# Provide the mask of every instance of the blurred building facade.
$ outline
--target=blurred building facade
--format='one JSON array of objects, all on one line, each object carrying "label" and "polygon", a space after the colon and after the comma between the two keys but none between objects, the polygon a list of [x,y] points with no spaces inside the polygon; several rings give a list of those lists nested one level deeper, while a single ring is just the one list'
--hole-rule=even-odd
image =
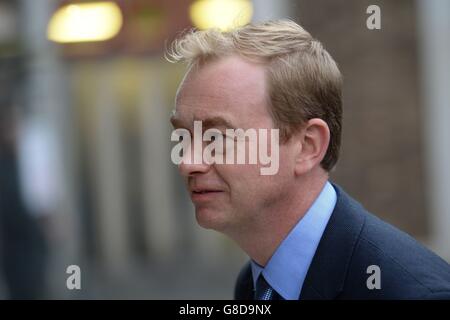
[{"label": "blurred building facade", "polygon": [[[0,1],[0,11],[10,10],[16,18],[17,33],[11,37],[20,41],[14,46],[3,40],[0,64],[11,64],[11,57],[19,57],[22,77],[17,81],[20,98],[18,124],[23,128],[45,127],[43,138],[47,143],[29,154],[42,155],[43,168],[37,167],[42,176],[25,175],[21,184],[24,195],[31,184],[38,185],[27,194],[37,194],[34,205],[44,204],[50,222],[47,231],[50,254],[48,260],[49,298],[97,298],[190,299],[231,298],[235,277],[246,257],[232,242],[212,231],[203,230],[196,225],[193,208],[176,168],[170,160],[170,126],[168,119],[173,107],[176,88],[185,70],[183,66],[168,64],[163,57],[165,43],[190,26],[188,11],[191,1],[167,1],[147,0],[117,1],[124,14],[124,25],[118,36],[104,43],[54,44],[46,39],[47,23],[57,7],[72,2],[49,0],[22,0],[12,7],[9,1]],[[450,260],[450,246],[445,235],[446,227],[450,227],[450,213],[445,201],[446,183],[438,184],[448,173],[442,161],[433,166],[435,158],[446,159],[438,147],[430,149],[427,141],[436,138],[428,111],[436,113],[446,100],[430,101],[428,84],[437,73],[427,73],[430,58],[423,54],[424,33],[431,28],[422,1],[360,1],[354,0],[324,1],[269,1],[254,0],[254,20],[289,18],[297,21],[321,41],[338,63],[344,76],[344,131],[341,158],[332,178],[374,213],[411,234]],[[80,265],[82,273],[82,289],[70,291],[66,287],[66,267],[73,264]],[[366,29],[366,8],[372,4],[380,5],[382,15],[382,30]],[[450,31],[447,25],[438,27],[433,33]],[[450,8],[441,2],[441,9],[450,14]],[[34,156],[25,156],[24,169]],[[445,193],[437,197],[435,190]],[[2,91],[2,97],[11,93]],[[435,173],[437,165],[441,175]]]}]

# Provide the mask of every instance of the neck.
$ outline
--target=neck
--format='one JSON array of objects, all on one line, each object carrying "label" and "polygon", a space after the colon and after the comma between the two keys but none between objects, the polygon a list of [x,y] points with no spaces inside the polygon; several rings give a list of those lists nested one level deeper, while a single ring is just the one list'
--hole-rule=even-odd
[{"label": "neck", "polygon": [[312,205],[322,190],[328,178],[328,174],[323,174],[323,170],[321,174],[317,173],[302,177],[300,181],[295,186],[291,188],[291,194],[285,195],[280,201],[269,208],[259,216],[257,221],[252,221],[251,225],[244,227],[230,235],[245,252],[256,262],[261,266],[265,266],[277,248],[293,228],[303,217]]}]

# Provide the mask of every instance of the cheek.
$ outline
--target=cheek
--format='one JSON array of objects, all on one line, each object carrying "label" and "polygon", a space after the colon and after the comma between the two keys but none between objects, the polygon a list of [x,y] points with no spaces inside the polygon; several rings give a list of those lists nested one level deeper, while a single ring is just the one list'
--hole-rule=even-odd
[{"label": "cheek", "polygon": [[270,176],[260,174],[260,166],[256,165],[236,165],[232,166],[225,166],[221,172],[223,175],[223,180],[229,185],[231,201],[237,205],[244,207],[251,207],[254,205],[258,206],[258,203],[265,201],[266,198],[270,198],[280,190],[281,184],[285,180],[283,170],[280,170],[276,175]]},{"label": "cheek", "polygon": [[240,197],[240,195],[248,195],[249,193],[253,193],[253,190],[258,188],[258,184],[261,178],[259,167],[258,165],[251,165],[243,164],[241,165],[216,165],[216,172],[228,187],[230,192],[231,196],[236,197]]},{"label": "cheek", "polygon": [[293,176],[293,167],[290,149],[280,146],[280,150],[279,169],[277,173],[273,175],[261,175],[261,168],[268,165],[262,166],[258,164],[254,165],[247,164],[231,165],[223,164],[214,166],[216,173],[229,189],[230,199],[233,203],[240,205],[251,206],[251,202],[255,202],[259,203],[265,199],[272,199],[274,195],[279,194],[281,190],[285,190]]}]

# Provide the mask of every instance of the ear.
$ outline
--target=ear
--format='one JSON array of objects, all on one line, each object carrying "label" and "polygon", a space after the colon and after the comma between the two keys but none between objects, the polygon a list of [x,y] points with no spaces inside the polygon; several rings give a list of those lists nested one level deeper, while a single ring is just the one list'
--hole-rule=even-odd
[{"label": "ear", "polygon": [[330,131],[326,122],[318,118],[313,118],[306,123],[300,133],[298,142],[300,145],[297,150],[298,150],[295,161],[295,173],[298,175],[302,175],[310,171],[317,166],[319,166],[327,151],[330,139]]}]

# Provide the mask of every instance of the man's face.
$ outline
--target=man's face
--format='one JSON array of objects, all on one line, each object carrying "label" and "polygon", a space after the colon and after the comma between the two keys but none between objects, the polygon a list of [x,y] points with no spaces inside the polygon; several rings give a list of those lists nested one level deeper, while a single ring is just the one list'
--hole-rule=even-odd
[{"label": "man's face", "polygon": [[[180,172],[185,178],[190,195],[195,206],[197,222],[202,226],[226,233],[249,231],[254,223],[262,223],[268,210],[274,210],[280,201],[285,201],[294,176],[292,150],[292,146],[285,144],[279,148],[279,169],[276,175],[260,175],[261,164],[215,164],[209,165],[204,162],[197,164],[187,161],[179,165]],[[225,133],[225,129],[273,129],[274,125],[267,103],[267,86],[264,66],[248,62],[237,56],[231,56],[211,61],[191,69],[180,87],[176,102],[175,113],[171,120],[174,127],[188,129],[193,136],[194,121],[202,121],[203,129],[215,128]]]}]

